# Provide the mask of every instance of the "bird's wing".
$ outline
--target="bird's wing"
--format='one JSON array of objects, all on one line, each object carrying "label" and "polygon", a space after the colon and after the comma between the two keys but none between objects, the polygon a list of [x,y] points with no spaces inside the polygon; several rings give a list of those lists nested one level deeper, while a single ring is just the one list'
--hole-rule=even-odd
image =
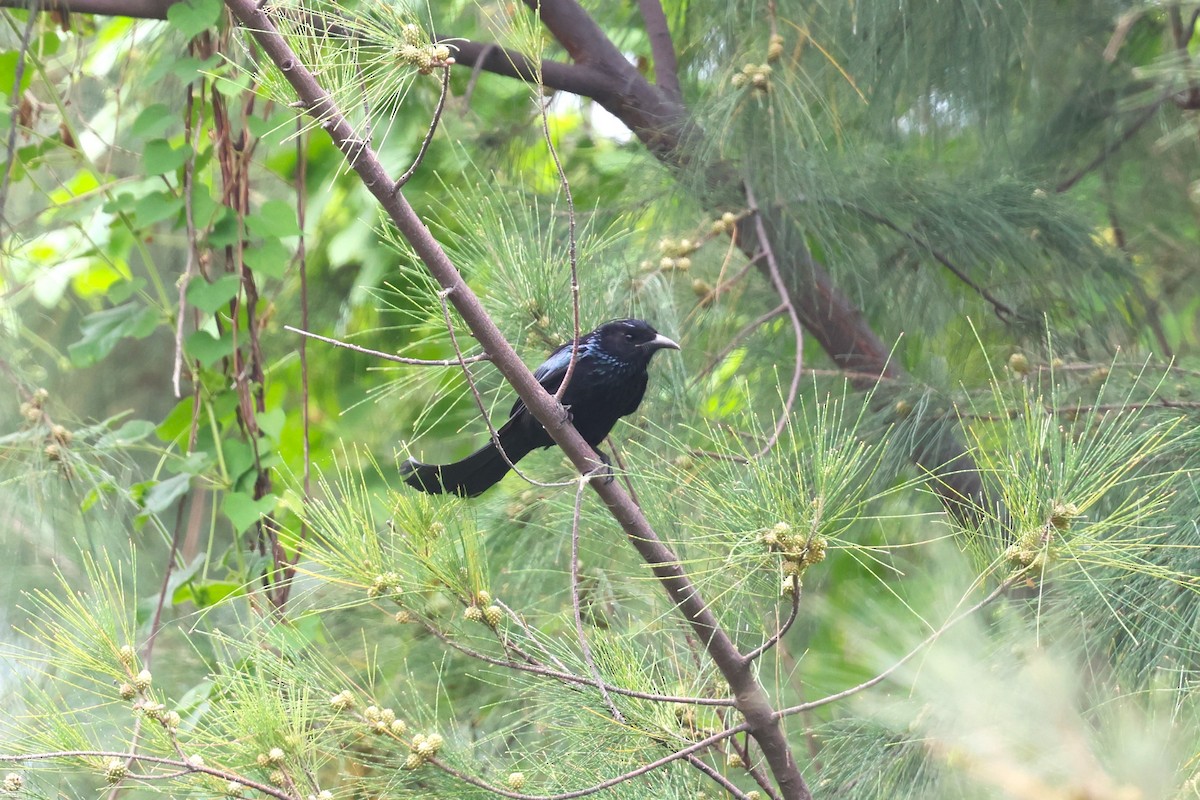
[{"label": "bird's wing", "polygon": [[[572,342],[569,342],[558,347],[547,357],[545,361],[534,370],[534,376],[546,391],[553,393],[557,391],[562,382],[570,362]],[[517,399],[514,403],[510,412],[510,419],[525,409],[523,401]],[[579,350],[579,357],[582,357],[584,351],[581,343]]]},{"label": "bird's wing", "polygon": [[547,391],[555,391],[561,383],[562,379],[565,374],[570,362],[572,348],[569,342],[555,349],[541,365],[534,370],[534,376]]}]

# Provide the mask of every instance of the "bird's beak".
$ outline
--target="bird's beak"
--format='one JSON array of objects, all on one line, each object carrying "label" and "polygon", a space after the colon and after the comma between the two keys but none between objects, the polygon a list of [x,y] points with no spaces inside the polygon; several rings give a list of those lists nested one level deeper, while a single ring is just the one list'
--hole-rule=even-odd
[{"label": "bird's beak", "polygon": [[660,349],[668,349],[681,350],[680,345],[668,337],[658,334],[656,337],[645,345],[652,351]]}]

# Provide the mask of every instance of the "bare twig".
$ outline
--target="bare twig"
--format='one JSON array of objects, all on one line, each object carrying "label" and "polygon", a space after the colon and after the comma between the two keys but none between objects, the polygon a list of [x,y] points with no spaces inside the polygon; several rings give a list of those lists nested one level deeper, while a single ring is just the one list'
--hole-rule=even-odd
[{"label": "bare twig", "polygon": [[191,145],[191,151],[184,163],[183,186],[187,251],[184,271],[178,283],[178,309],[175,333],[175,349],[172,382],[176,399],[182,397],[181,385],[184,357],[184,335],[187,312],[186,292],[191,281],[197,274],[199,255],[193,203],[193,187],[196,149],[193,137],[198,134],[199,126],[193,127],[194,82],[188,82],[185,101],[185,141]]},{"label": "bare twig", "polygon": [[285,330],[332,345],[397,363],[420,366],[457,366],[491,360],[491,356],[485,353],[459,358],[435,360],[408,358],[385,352],[362,347],[350,343],[316,334],[303,329],[284,324]]},{"label": "bare twig", "polygon": [[731,337],[724,347],[692,378],[692,385],[695,385],[714,370],[732,351],[739,347],[742,341],[763,325],[784,313],[788,310],[788,304],[783,302],[746,325]]},{"label": "bare twig", "polygon": [[855,686],[820,699],[783,709],[777,713],[781,716],[788,716],[805,712],[846,698],[879,684],[953,627],[999,598],[1005,591],[1027,575],[1030,569],[1025,568],[1004,580],[991,592],[977,603],[945,623],[895,663],[874,677]]},{"label": "bare twig", "polygon": [[723,740],[749,729],[748,723],[743,723],[702,739],[657,760],[643,765],[626,773],[582,789],[551,795],[533,795],[516,792],[489,783],[459,770],[437,759],[430,759],[430,763],[447,773],[471,785],[513,800],[571,800],[575,798],[590,795],[653,771],[695,753]]},{"label": "bare twig", "polygon": [[567,205],[568,221],[568,252],[573,318],[573,333],[571,343],[571,353],[565,374],[554,396],[556,401],[561,402],[576,368],[578,359],[579,339],[582,334],[580,316],[580,290],[577,265],[577,240],[575,207],[570,184],[558,154],[549,129],[548,110],[548,100],[542,99],[539,105],[543,136],[557,172]]},{"label": "bare twig", "polygon": [[927,240],[881,216],[859,206],[847,203],[843,205],[866,219],[890,229],[927,252],[957,278],[989,303],[1000,320],[1009,320],[1016,315],[1014,310],[972,279],[961,269]]},{"label": "bare twig", "polygon": [[594,679],[594,683],[614,719],[620,723],[625,724],[625,718],[610,696],[605,686],[605,682],[596,664],[583,627],[579,586],[579,523],[583,493],[590,476],[580,476],[577,480],[577,485],[572,519],[571,576],[571,592],[574,618],[577,636],[583,658]]},{"label": "bare twig", "polygon": [[448,92],[450,76],[450,68],[454,61],[450,58],[444,65],[441,80],[441,90],[430,125],[412,165],[397,179],[393,191],[399,191],[411,178],[419,167],[423,160],[437,128],[443,113]]},{"label": "bare twig", "polygon": [[471,73],[463,93],[461,115],[465,116],[468,112],[473,94],[479,78],[484,71],[483,66],[487,61],[492,52],[497,49],[497,45],[493,43],[487,43],[482,49],[472,66]]},{"label": "bare twig", "polygon": [[[513,609],[498,598],[494,598],[493,603],[502,609],[524,632],[529,641],[533,642],[543,654],[564,673],[571,673],[566,665],[543,644],[539,641],[533,631],[521,616]],[[506,641],[501,643],[507,645]]]},{"label": "bare twig", "polygon": [[20,128],[20,109],[21,85],[26,67],[27,53],[31,42],[32,34],[38,19],[36,0],[28,0],[24,5],[28,10],[27,20],[23,29],[17,52],[17,58],[13,74],[13,82],[9,101],[11,116],[5,150],[5,167],[3,175],[0,179],[0,222],[7,224],[6,209],[6,202],[15,160],[17,135]]},{"label": "bare twig", "polygon": [[[421,624],[428,632],[444,644],[471,658],[502,668],[511,669],[561,681],[565,683],[589,686],[595,685],[592,678],[565,671],[552,670],[535,661],[528,663],[497,658],[461,644],[434,626],[423,620]],[[604,689],[610,693],[653,702],[718,707],[732,707],[736,705],[736,700],[725,698],[707,698],[658,694],[628,689],[605,682]]]},{"label": "bare twig", "polygon": [[[291,794],[278,787],[257,781],[247,776],[184,759],[139,754],[133,757],[135,761],[177,768],[183,774],[200,774],[212,776],[228,782],[234,782],[280,800],[298,800],[297,795]],[[103,758],[124,759],[130,754],[118,751],[92,750],[65,750],[13,755],[0,754],[0,763],[10,762],[39,761],[70,759]],[[145,780],[160,779],[167,776],[151,775],[128,776]]]},{"label": "bare twig", "polygon": [[568,482],[554,483],[539,482],[522,472],[508,455],[501,442],[499,432],[492,422],[481,393],[472,374],[467,367],[467,362],[459,345],[451,317],[447,298],[457,290],[454,286],[437,292],[447,330],[458,361],[478,409],[488,428],[491,440],[505,462],[521,478],[534,485],[545,488],[568,485]]},{"label": "bare twig", "polygon": [[795,336],[795,356],[793,373],[785,403],[774,430],[755,457],[761,458],[768,454],[789,422],[797,394],[803,367],[803,354],[804,330],[797,311],[792,302],[790,293],[784,283],[760,212],[752,190],[747,183],[745,189],[749,207],[752,213],[761,251],[764,255],[771,280],[791,320]]},{"label": "bare twig", "polygon": [[801,592],[801,584],[798,576],[792,575],[792,601],[789,616],[778,628],[775,633],[759,646],[745,654],[746,661],[752,661],[775,646],[788,631],[797,618]]},{"label": "bare twig", "polygon": [[1063,193],[1071,189],[1081,180],[1101,165],[1132,139],[1138,131],[1154,118],[1159,109],[1170,97],[1164,95],[1146,107],[1116,139],[1105,145],[1097,156],[1076,172],[1058,183],[1054,191],[1058,193]]},{"label": "bare twig", "polygon": [[749,796],[718,771],[695,754],[691,753],[686,756],[688,763],[718,784],[737,800],[749,800]]}]

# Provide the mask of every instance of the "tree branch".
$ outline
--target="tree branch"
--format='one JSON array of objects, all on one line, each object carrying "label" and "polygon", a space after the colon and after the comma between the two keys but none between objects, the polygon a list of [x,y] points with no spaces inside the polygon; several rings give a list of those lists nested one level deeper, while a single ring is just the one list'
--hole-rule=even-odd
[{"label": "tree branch", "polygon": [[[529,410],[582,474],[587,474],[600,459],[571,424],[565,409],[541,387],[401,192],[396,192],[393,182],[372,149],[363,145],[328,93],[282,37],[268,16],[250,0],[225,0],[228,7],[291,85],[310,114],[316,118],[428,269],[484,349]],[[808,800],[812,797],[795,761],[781,725],[759,681],[682,568],[679,558],[665,545],[619,482],[591,481],[593,487],[701,641],[730,686],[737,705],[764,754],[786,800]],[[574,4],[555,2],[541,7],[544,16],[548,9],[564,11],[569,19],[588,16]]]},{"label": "tree branch", "polygon": [[638,0],[639,8],[651,46],[656,86],[669,97],[677,102],[682,102],[682,94],[678,76],[677,58],[668,23],[663,9],[659,0]]}]

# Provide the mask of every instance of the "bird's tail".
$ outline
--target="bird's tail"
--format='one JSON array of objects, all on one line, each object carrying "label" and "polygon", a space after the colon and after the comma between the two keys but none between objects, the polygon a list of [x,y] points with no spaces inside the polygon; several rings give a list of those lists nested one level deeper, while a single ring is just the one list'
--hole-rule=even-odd
[{"label": "bird's tail", "polygon": [[505,437],[502,429],[500,439],[504,449],[503,455],[493,441],[461,460],[446,465],[426,464],[410,459],[401,467],[401,476],[407,484],[421,491],[432,494],[452,493],[465,497],[474,497],[484,492],[502,479],[511,468],[509,462],[515,463],[533,449],[511,440],[518,437]]}]

